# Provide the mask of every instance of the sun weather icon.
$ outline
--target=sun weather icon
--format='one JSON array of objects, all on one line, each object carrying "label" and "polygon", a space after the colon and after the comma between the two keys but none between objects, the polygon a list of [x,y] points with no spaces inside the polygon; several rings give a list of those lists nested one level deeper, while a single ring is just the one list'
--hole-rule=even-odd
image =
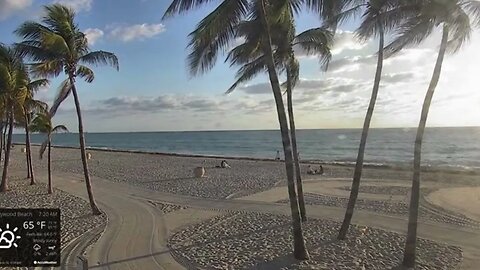
[{"label": "sun weather icon", "polygon": [[7,222],[5,229],[3,231],[0,227],[0,249],[10,249],[12,246],[16,248],[19,246],[14,242],[17,240],[21,238],[22,237],[14,234],[18,231],[18,228],[16,227],[11,230],[10,231],[10,226]]}]

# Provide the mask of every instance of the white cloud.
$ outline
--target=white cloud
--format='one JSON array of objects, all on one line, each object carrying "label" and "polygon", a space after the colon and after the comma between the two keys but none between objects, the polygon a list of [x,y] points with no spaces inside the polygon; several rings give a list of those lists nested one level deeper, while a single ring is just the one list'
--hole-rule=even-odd
[{"label": "white cloud", "polygon": [[335,35],[334,42],[334,46],[332,52],[333,55],[339,54],[345,51],[350,50],[360,50],[366,47],[368,43],[362,43],[357,40],[354,33],[350,31],[346,31],[338,30]]},{"label": "white cloud", "polygon": [[144,40],[155,36],[165,31],[166,31],[166,27],[162,24],[149,24],[145,23],[143,24],[139,24],[127,26],[117,26],[110,30],[109,34],[112,38],[121,40],[122,41],[127,42],[139,40]]},{"label": "white cloud", "polygon": [[59,3],[70,7],[76,11],[78,12],[83,11],[88,11],[91,9],[93,0],[54,0],[54,3]]},{"label": "white cloud", "polygon": [[33,0],[0,0],[0,21],[8,18],[13,14],[16,12],[20,11],[32,5]]},{"label": "white cloud", "polygon": [[104,36],[104,32],[101,30],[97,28],[89,28],[85,30],[84,33],[86,35],[89,45],[94,45],[100,38]]}]

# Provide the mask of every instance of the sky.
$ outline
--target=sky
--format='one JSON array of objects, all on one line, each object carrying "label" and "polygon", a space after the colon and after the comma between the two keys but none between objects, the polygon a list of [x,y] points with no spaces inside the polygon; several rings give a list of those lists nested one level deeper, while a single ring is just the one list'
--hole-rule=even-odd
[{"label": "sky", "polygon": [[[115,53],[121,62],[119,72],[110,67],[94,67],[95,81],[90,84],[79,82],[77,86],[83,111],[85,128],[89,132],[216,130],[278,129],[278,122],[272,92],[266,75],[261,75],[227,95],[223,94],[234,81],[236,68],[224,63],[224,55],[219,57],[216,66],[204,75],[193,77],[189,74],[186,59],[188,52],[188,35],[202,18],[220,2],[216,1],[197,10],[162,21],[163,14],[171,0],[0,0],[0,42],[10,44],[20,40],[12,33],[23,21],[41,19],[43,5],[59,2],[75,9],[80,29],[86,34],[92,50],[103,50]],[[294,91],[294,100],[297,129],[326,128],[361,128],[371,93],[376,64],[377,40],[361,43],[355,39],[354,31],[359,22],[351,21],[338,28],[332,59],[327,73],[322,71],[315,56],[308,56],[299,51],[296,55],[301,64],[300,81]],[[418,124],[421,107],[433,69],[440,40],[438,29],[428,40],[416,47],[405,49],[397,55],[386,59],[380,91],[371,127],[413,127]],[[473,34],[469,43],[458,54],[446,56],[442,74],[430,111],[428,126],[480,126],[480,78],[479,74],[480,52],[480,35],[478,31]],[[72,96],[61,105],[54,122],[64,124],[72,131],[76,131],[77,123]],[[63,74],[51,81],[50,87],[38,91],[37,98],[51,104],[64,77]],[[297,32],[320,26],[320,22],[314,14],[304,12],[296,18]]]}]

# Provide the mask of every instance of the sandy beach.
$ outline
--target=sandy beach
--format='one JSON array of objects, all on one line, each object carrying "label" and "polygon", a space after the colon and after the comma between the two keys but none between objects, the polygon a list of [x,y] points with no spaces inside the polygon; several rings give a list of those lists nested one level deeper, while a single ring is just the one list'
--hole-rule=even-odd
[{"label": "sandy beach", "polygon": [[[88,150],[92,156],[89,164],[98,201],[108,217],[108,223],[103,233],[83,239],[90,247],[70,248],[71,254],[80,253],[88,257],[91,264],[112,269],[195,269],[200,268],[229,269],[356,269],[362,265],[370,269],[389,269],[398,265],[401,259],[408,212],[408,198],[410,183],[410,171],[371,167],[366,169],[349,242],[333,241],[343,214],[349,191],[352,167],[324,165],[325,175],[319,176],[303,175],[305,196],[310,221],[305,224],[305,234],[312,258],[308,263],[289,260],[290,244],[288,208],[283,162],[270,161],[227,159],[232,169],[215,168],[223,159],[99,151]],[[478,175],[454,172],[425,172],[422,176],[422,195],[419,225],[419,269],[475,269],[480,253],[480,212],[477,193]],[[52,167],[54,171],[54,185],[69,194],[86,198],[78,149],[55,148],[52,152]],[[20,178],[25,171],[24,156],[19,145],[14,148],[11,167],[13,174]],[[34,155],[35,170],[40,180],[45,181],[46,162]],[[193,167],[206,166],[206,178],[193,178]],[[131,238],[132,231],[138,231],[139,237]],[[73,258],[65,258],[67,264]],[[303,163],[304,172],[308,165]],[[35,154],[39,147],[34,147]]]}]

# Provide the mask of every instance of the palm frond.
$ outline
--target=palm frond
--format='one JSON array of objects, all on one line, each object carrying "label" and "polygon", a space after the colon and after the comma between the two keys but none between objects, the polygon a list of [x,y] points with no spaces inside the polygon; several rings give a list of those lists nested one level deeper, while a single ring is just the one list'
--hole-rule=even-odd
[{"label": "palm frond", "polygon": [[77,76],[81,77],[82,78],[87,82],[89,83],[93,82],[93,81],[95,77],[94,72],[89,68],[85,66],[81,65],[79,65],[76,72]]},{"label": "palm frond", "polygon": [[[419,9],[422,7],[415,1],[384,0],[381,6],[373,8],[370,6],[366,11],[362,17],[362,22],[355,32],[357,38],[363,42],[373,37],[378,37],[380,32],[388,33],[389,32],[395,30],[407,20],[418,15]],[[378,29],[382,26],[382,30]]]},{"label": "palm frond", "polygon": [[398,52],[404,48],[409,46],[416,45],[420,43],[426,39],[432,32],[435,26],[435,21],[431,20],[427,17],[423,16],[418,16],[407,19],[400,27],[399,32],[397,36],[393,40],[390,44],[385,47],[385,56],[388,57]]},{"label": "palm frond", "polygon": [[24,107],[28,114],[29,113],[43,114],[47,113],[48,109],[48,104],[42,101],[33,99],[30,98],[25,101],[24,106]]},{"label": "palm frond", "polygon": [[62,125],[57,125],[57,126],[53,128],[52,133],[66,132],[70,132],[69,131],[66,126]]},{"label": "palm frond", "polygon": [[119,63],[118,59],[114,53],[103,51],[94,51],[80,57],[79,60],[81,63],[90,64],[97,66],[102,65],[108,65],[113,67],[117,70],[119,70]]},{"label": "palm frond", "polygon": [[49,137],[47,134],[47,139],[41,144],[39,151],[39,155],[40,159],[43,159],[43,156],[47,147],[49,142],[49,138],[48,137]]},{"label": "palm frond", "polygon": [[38,42],[36,41],[23,41],[15,44],[16,49],[19,54],[23,57],[30,59],[33,61],[37,62],[42,61],[51,61],[51,60],[56,58],[58,55],[52,52],[45,48],[33,44]]},{"label": "palm frond", "polygon": [[64,100],[70,95],[72,88],[72,86],[69,79],[65,79],[61,84],[58,92],[55,99],[49,112],[50,117],[53,117],[56,113],[59,107]]},{"label": "palm frond", "polygon": [[33,81],[28,84],[28,89],[33,92],[35,93],[36,92],[40,89],[48,86],[50,82],[49,81],[48,79],[40,79]]},{"label": "palm frond", "polygon": [[39,112],[31,122],[30,127],[31,132],[36,132],[48,134],[51,133],[52,127],[51,118],[47,112]]},{"label": "palm frond", "polygon": [[265,56],[262,55],[262,56],[258,58],[251,62],[244,64],[237,72],[236,79],[235,83],[230,86],[228,90],[224,94],[229,94],[235,90],[239,85],[246,82],[250,80],[262,72],[265,72],[266,70]]},{"label": "palm frond", "polygon": [[185,13],[195,8],[213,1],[214,0],[173,0],[172,2],[165,12],[163,16],[163,20],[168,18],[176,14],[180,14]]},{"label": "palm frond", "polygon": [[464,1],[461,6],[465,11],[471,18],[472,22],[476,27],[480,27],[480,1],[472,0],[468,1]]},{"label": "palm frond", "polygon": [[366,5],[367,4],[361,3],[363,4],[356,5],[349,7],[342,11],[337,14],[332,15],[332,16],[324,21],[324,27],[327,28],[335,29],[337,26],[342,24],[349,20],[358,18],[364,9]]},{"label": "palm frond", "polygon": [[188,63],[191,75],[193,76],[204,73],[212,68],[216,61],[218,53],[227,49],[235,37],[234,26],[238,24],[241,20],[248,13],[249,0],[224,0],[218,7],[204,18],[193,32],[189,34],[190,41],[188,46],[191,51],[188,57]]},{"label": "palm frond", "polygon": [[48,60],[46,61],[30,64],[30,69],[33,76],[40,77],[51,78],[59,76],[64,70],[64,63],[60,60]]},{"label": "palm frond", "polygon": [[448,28],[449,34],[449,40],[447,44],[447,49],[449,53],[455,53],[461,48],[463,44],[469,40],[472,30],[470,23],[470,19],[467,13],[463,10],[459,8],[456,8],[451,15],[447,21]]},{"label": "palm frond", "polygon": [[309,55],[317,55],[322,68],[325,69],[327,68],[332,56],[330,50],[332,46],[334,37],[333,32],[323,27],[319,27],[321,28],[316,28],[307,30],[301,33],[294,38],[293,45],[299,46]]},{"label": "palm frond", "polygon": [[[347,10],[353,6],[357,6],[361,4],[364,4],[365,0],[336,0],[332,1],[328,0],[303,0],[308,9],[320,15],[318,16],[325,21],[332,21],[332,19],[343,11]],[[333,26],[334,30],[337,26]]]}]

